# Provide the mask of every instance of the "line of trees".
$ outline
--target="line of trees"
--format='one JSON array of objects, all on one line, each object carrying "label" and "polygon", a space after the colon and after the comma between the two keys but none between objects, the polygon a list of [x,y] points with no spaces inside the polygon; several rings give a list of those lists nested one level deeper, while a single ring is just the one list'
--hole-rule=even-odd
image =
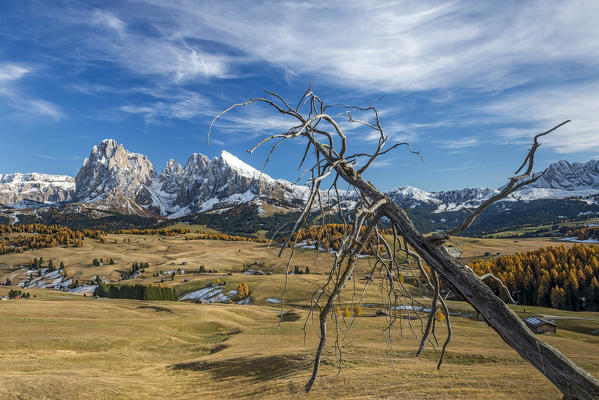
[{"label": "line of trees", "polygon": [[562,246],[556,247],[552,246],[528,252],[502,256],[486,260],[478,260],[472,263],[471,267],[476,274],[480,275],[490,272],[503,281],[519,304],[549,307],[571,310],[599,310],[599,246],[575,245],[569,248]]},{"label": "line of trees", "polygon": [[162,284],[155,285],[127,284],[106,284],[100,281],[94,292],[94,296],[113,298],[127,299],[148,300],[176,301],[175,293],[173,288]]},{"label": "line of trees", "polygon": [[29,264],[28,269],[32,269],[39,270],[44,268],[47,268],[47,272],[51,272],[57,270],[64,270],[65,268],[64,262],[61,261],[58,267],[57,268],[53,260],[49,260],[47,265],[48,266],[44,267],[44,261],[43,257],[38,258],[34,258]]},{"label": "line of trees", "polygon": [[146,235],[174,236],[182,234],[187,234],[192,232],[190,228],[181,227],[179,228],[157,228],[135,229],[122,229],[110,231],[110,233],[117,234],[123,234]]},{"label": "line of trees", "polygon": [[[299,230],[294,237],[297,243],[305,242],[307,246],[312,246],[328,251],[330,250],[337,251],[340,247],[344,237],[350,234],[352,227],[351,225],[330,223],[330,224],[309,226]],[[369,253],[372,253],[372,249],[376,248],[376,238],[374,234],[369,237],[370,246],[365,246]],[[382,230],[383,234],[388,235],[392,234],[391,230]],[[362,227],[361,231],[363,234],[366,228]],[[378,251],[382,251],[382,247],[380,247]]]},{"label": "line of trees", "polygon": [[268,243],[269,241],[268,239],[246,236],[232,235],[224,233],[216,232],[210,232],[206,233],[201,233],[192,237],[186,237],[186,240],[211,240],[234,241],[244,241],[262,243]]},{"label": "line of trees", "polygon": [[560,228],[559,232],[566,237],[573,237],[579,240],[586,240],[590,239],[597,240],[599,239],[599,227],[586,226],[566,227],[568,226]]},{"label": "line of trees", "polygon": [[[102,238],[103,232],[95,230],[85,230],[77,231],[63,226],[55,225],[33,224],[20,224],[18,225],[0,225],[0,254],[15,253],[20,253],[27,250],[44,248],[61,246],[72,247],[83,247],[83,238],[87,237],[97,239]],[[14,234],[19,234],[16,238]]]}]

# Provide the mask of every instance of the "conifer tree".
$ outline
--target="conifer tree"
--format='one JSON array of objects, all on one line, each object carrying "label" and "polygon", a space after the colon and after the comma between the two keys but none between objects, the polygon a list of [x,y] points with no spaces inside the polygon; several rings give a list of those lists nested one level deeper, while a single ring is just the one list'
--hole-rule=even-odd
[{"label": "conifer tree", "polygon": [[245,298],[249,295],[249,288],[247,284],[248,283],[242,282],[238,284],[237,289],[237,300],[241,300]]},{"label": "conifer tree", "polygon": [[350,311],[348,306],[345,306],[343,313],[343,315],[345,318],[349,318],[351,315]]}]

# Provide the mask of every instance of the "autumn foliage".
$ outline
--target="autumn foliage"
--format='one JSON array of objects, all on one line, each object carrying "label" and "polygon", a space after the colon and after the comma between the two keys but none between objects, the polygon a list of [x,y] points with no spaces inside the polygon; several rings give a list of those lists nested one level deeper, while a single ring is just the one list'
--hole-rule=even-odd
[{"label": "autumn foliage", "polygon": [[[294,237],[295,241],[298,243],[305,243],[305,245],[309,247],[313,246],[322,250],[327,251],[331,250],[335,251],[339,250],[343,240],[352,231],[352,226],[343,224],[327,224],[323,225],[317,225],[303,228],[298,231]],[[366,252],[368,254],[372,254],[372,249],[377,248],[375,235],[373,234],[368,238],[370,246],[365,246]],[[390,230],[382,231],[383,234],[391,234]],[[366,228],[362,227],[360,232],[364,233]],[[379,250],[379,252],[383,250],[382,245]]]},{"label": "autumn foliage", "polygon": [[237,300],[241,300],[245,298],[250,294],[248,285],[244,282],[242,282],[237,285]]},{"label": "autumn foliage", "polygon": [[599,227],[587,226],[578,226],[576,227],[563,227],[560,229],[560,233],[567,237],[573,237],[579,240],[589,240],[587,239],[598,240],[599,238]]},{"label": "autumn foliage", "polygon": [[0,225],[0,254],[4,254],[14,252],[22,252],[26,250],[60,246],[73,247],[82,247],[84,237],[100,239],[104,233],[96,230],[86,230],[76,231],[63,226],[38,224],[25,224],[21,225]]},{"label": "autumn foliage", "polygon": [[478,260],[471,264],[471,268],[479,275],[491,272],[503,281],[519,304],[550,307],[571,310],[599,310],[599,247],[594,245],[587,246],[581,245],[575,245],[568,249],[564,245],[557,247],[548,247],[524,253],[519,253],[497,257],[489,260]]}]

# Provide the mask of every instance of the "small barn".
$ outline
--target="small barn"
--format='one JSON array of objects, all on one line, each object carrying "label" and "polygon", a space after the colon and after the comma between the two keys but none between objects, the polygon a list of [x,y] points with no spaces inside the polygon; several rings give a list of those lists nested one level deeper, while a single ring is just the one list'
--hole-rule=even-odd
[{"label": "small barn", "polygon": [[524,321],[527,326],[532,332],[536,334],[540,334],[548,332],[552,333],[556,333],[557,324],[546,320],[539,317],[527,317]]}]

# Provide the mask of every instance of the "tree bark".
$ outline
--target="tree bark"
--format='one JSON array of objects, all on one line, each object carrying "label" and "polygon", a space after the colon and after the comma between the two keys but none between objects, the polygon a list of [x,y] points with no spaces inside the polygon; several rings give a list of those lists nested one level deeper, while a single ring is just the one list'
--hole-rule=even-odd
[{"label": "tree bark", "polygon": [[[404,210],[359,175],[349,163],[337,162],[334,168],[345,180],[375,202],[385,199],[385,203],[381,208],[381,214],[388,218],[414,249],[425,261],[433,269],[447,281],[479,312],[483,315],[493,329],[499,334],[502,339],[545,376],[563,393],[565,398],[588,399],[599,399],[599,380],[575,364],[559,351],[535,336],[512,310],[499,298],[490,289],[470,268],[458,262],[444,250],[440,244],[420,234],[414,226]],[[330,153],[323,147],[319,147],[320,154],[328,159]]]}]

